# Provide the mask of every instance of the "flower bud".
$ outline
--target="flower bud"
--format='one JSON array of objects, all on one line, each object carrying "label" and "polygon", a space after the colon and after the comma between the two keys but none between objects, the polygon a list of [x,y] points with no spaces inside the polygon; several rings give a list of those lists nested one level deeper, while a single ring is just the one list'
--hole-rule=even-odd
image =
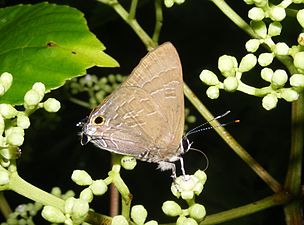
[{"label": "flower bud", "polygon": [[235,69],[237,66],[237,61],[235,57],[226,55],[224,55],[220,57],[218,61],[218,67],[222,74],[226,77],[230,76],[234,76],[235,74]]},{"label": "flower bud", "polygon": [[275,94],[267,94],[267,95],[263,97],[262,102],[263,109],[264,107],[266,110],[270,110],[276,107],[278,102],[278,99]]},{"label": "flower bud", "polygon": [[190,217],[194,219],[199,222],[203,220],[206,215],[206,211],[204,206],[200,204],[196,204],[198,203],[194,204],[189,208],[189,213]]},{"label": "flower bud", "polygon": [[32,89],[36,91],[40,96],[41,100],[42,100],[45,94],[45,91],[46,89],[44,84],[40,82],[36,82],[32,87]]},{"label": "flower bud", "polygon": [[146,221],[145,225],[158,225],[158,222],[154,220],[151,220],[147,222]]},{"label": "flower bud", "polygon": [[265,15],[265,14],[262,8],[256,7],[251,8],[248,12],[248,17],[253,20],[258,21],[260,21],[264,19]]},{"label": "flower bud", "polygon": [[[5,126],[5,123],[3,118],[0,112],[0,138],[2,134],[3,134]],[[2,146],[2,144],[0,141],[0,146]]]},{"label": "flower bud", "polygon": [[79,195],[80,199],[81,199],[87,202],[91,202],[93,199],[93,194],[91,189],[89,188],[85,188],[85,189],[81,191],[80,196]]},{"label": "flower bud", "polygon": [[182,210],[181,208],[176,202],[172,201],[167,201],[163,203],[162,207],[162,211],[167,215],[173,217],[177,216],[182,214]]},{"label": "flower bud", "polygon": [[236,77],[228,77],[224,80],[223,84],[224,82],[224,89],[227,91],[232,92],[237,90],[238,86],[238,81]]},{"label": "flower bud", "polygon": [[36,107],[40,102],[42,100],[38,92],[32,89],[27,92],[26,93],[24,97],[24,104],[26,108]]},{"label": "flower bud", "polygon": [[177,225],[198,225],[198,224],[194,219],[190,218],[182,217],[181,219],[179,218],[177,222]]},{"label": "flower bud", "polygon": [[247,55],[243,57],[239,65],[239,71],[242,72],[246,72],[251,70],[256,65],[257,61],[257,59],[255,55],[251,54],[247,54]]},{"label": "flower bud", "polygon": [[171,8],[174,4],[174,0],[164,0],[164,3],[167,8]]},{"label": "flower bud", "polygon": [[66,218],[64,214],[57,208],[52,206],[44,206],[44,207],[41,214],[43,218],[52,223],[62,223],[64,222]]},{"label": "flower bud", "polygon": [[263,67],[270,65],[272,62],[274,57],[272,53],[263,53],[259,55],[258,59],[258,63]]},{"label": "flower bud", "polygon": [[276,55],[288,55],[289,53],[289,48],[287,44],[282,42],[279,42],[278,44],[277,42],[274,52]]},{"label": "flower bud", "polygon": [[207,179],[207,176],[205,172],[201,170],[197,170],[194,174],[194,176],[198,178],[201,183],[202,181],[202,184],[206,184],[205,183]]},{"label": "flower bud", "polygon": [[0,77],[0,85],[3,89],[3,91],[0,91],[4,93],[2,94],[1,92],[1,96],[2,95],[11,87],[13,79],[13,77],[10,73],[6,72],[5,72],[1,74]]},{"label": "flower bud", "polygon": [[285,70],[279,69],[275,71],[273,75],[271,80],[271,84],[275,86],[276,87],[281,87],[285,85],[285,84],[288,80],[288,76]]},{"label": "flower bud", "polygon": [[18,112],[12,105],[8,104],[3,104],[5,103],[1,104],[0,105],[0,113],[3,117],[5,119],[10,119],[15,117],[15,115],[16,117]]},{"label": "flower bud", "polygon": [[89,206],[88,202],[84,201],[86,200],[80,199],[75,199],[73,206],[72,213],[72,218],[76,219],[76,220],[80,219],[84,219],[84,218],[87,214],[89,210]]},{"label": "flower bud", "polygon": [[304,9],[302,9],[298,11],[297,16],[296,16],[299,23],[302,27],[303,29],[304,27]]},{"label": "flower bud", "polygon": [[46,100],[43,104],[44,109],[49,112],[55,112],[59,111],[59,110],[61,106],[60,102],[57,100],[53,98],[50,98]]},{"label": "flower bud", "polygon": [[268,35],[272,37],[275,36],[277,36],[281,34],[282,26],[280,22],[274,22],[270,23],[270,24],[268,28]]},{"label": "flower bud", "polygon": [[111,225],[129,225],[128,221],[127,220],[124,216],[120,215],[116,216],[113,217]]},{"label": "flower bud", "polygon": [[274,72],[273,71],[272,69],[268,68],[263,68],[261,71],[261,78],[266,81],[269,82],[271,82],[272,77]]},{"label": "flower bud", "polygon": [[26,129],[30,126],[30,122],[29,117],[22,113],[19,113],[17,116],[17,126],[23,128],[21,129]]},{"label": "flower bud", "polygon": [[297,100],[299,97],[298,91],[297,93],[296,91],[289,88],[287,89],[283,89],[281,92],[281,97],[285,100],[289,102],[291,102]]},{"label": "flower bud", "polygon": [[93,181],[93,182],[90,186],[90,188],[92,191],[94,195],[103,195],[108,189],[108,188],[105,182],[103,181],[105,180],[100,180],[102,179],[98,180]]},{"label": "flower bud", "polygon": [[256,52],[260,45],[260,41],[257,39],[251,39],[247,41],[245,45],[246,50],[249,52]]},{"label": "flower bud", "polygon": [[270,18],[274,21],[281,21],[286,18],[286,13],[284,8],[279,6],[272,6],[271,8],[270,6],[269,14]]},{"label": "flower bud", "polygon": [[295,67],[299,69],[304,70],[304,52],[299,52],[295,54],[294,59],[294,63]]},{"label": "flower bud", "polygon": [[304,33],[300,33],[298,36],[297,40],[299,45],[302,46],[304,46]]},{"label": "flower bud", "polygon": [[294,74],[290,77],[289,81],[291,86],[296,87],[304,88],[304,75],[302,74]]},{"label": "flower bud", "polygon": [[135,158],[130,156],[123,156],[121,159],[121,165],[124,169],[129,170],[133,170],[137,164],[137,162]]},{"label": "flower bud", "polygon": [[211,99],[217,99],[219,96],[219,88],[216,86],[210,86],[206,91],[207,96]]},{"label": "flower bud", "polygon": [[10,133],[6,138],[7,138],[7,143],[14,146],[21,146],[23,144],[24,140],[24,135],[23,135],[19,133],[14,132]]},{"label": "flower bud", "polygon": [[74,203],[76,199],[73,197],[71,197],[67,199],[66,198],[64,210],[66,212],[64,213],[71,214],[73,209]]},{"label": "flower bud", "polygon": [[262,38],[266,38],[267,34],[267,28],[264,22],[262,21],[251,21],[251,23],[250,24],[252,28],[257,35]]},{"label": "flower bud", "polygon": [[141,225],[144,224],[145,221],[147,217],[147,212],[145,208],[141,205],[136,205],[131,208],[131,216],[132,220],[136,223],[135,224]]},{"label": "flower bud", "polygon": [[72,177],[71,177],[74,182],[78,185],[84,186],[85,185],[91,185],[93,181],[91,177],[86,171],[82,170],[74,170],[72,174]]},{"label": "flower bud", "polygon": [[219,84],[219,81],[217,76],[211,71],[207,70],[203,70],[200,75],[199,78],[200,76],[201,81],[210,86],[213,86]]}]

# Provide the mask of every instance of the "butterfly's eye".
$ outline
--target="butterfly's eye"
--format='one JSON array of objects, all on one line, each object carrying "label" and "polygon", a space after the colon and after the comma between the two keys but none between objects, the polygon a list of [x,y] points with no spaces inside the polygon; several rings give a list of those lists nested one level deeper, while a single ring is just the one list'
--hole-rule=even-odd
[{"label": "butterfly's eye", "polygon": [[101,125],[105,122],[105,118],[102,116],[98,116],[94,119],[93,123],[94,121],[95,125]]}]

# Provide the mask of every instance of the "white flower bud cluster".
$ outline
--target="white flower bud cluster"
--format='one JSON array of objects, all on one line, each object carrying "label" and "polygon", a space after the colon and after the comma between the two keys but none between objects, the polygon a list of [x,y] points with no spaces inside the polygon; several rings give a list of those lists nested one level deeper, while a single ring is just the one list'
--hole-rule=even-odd
[{"label": "white flower bud cluster", "polygon": [[167,8],[171,8],[174,4],[178,4],[178,5],[183,3],[186,1],[184,0],[164,0],[164,4]]},{"label": "white flower bud cluster", "polygon": [[[200,204],[194,202],[186,209],[182,209],[176,202],[172,201],[167,201],[162,204],[162,209],[165,214],[172,217],[178,217],[176,224],[189,224],[198,225],[204,218],[206,214],[206,211],[204,206]],[[172,185],[171,188],[173,194],[177,197],[181,197],[188,201],[194,199],[194,195],[199,195],[202,191],[207,178],[206,174],[202,170],[198,170],[194,175],[185,177],[178,177]]]},{"label": "white flower bud cluster", "polygon": [[[20,155],[20,151],[19,147],[23,144],[25,134],[24,130],[29,128],[30,122],[29,115],[35,110],[43,107],[46,111],[53,112],[59,111],[60,106],[60,102],[52,98],[47,99],[45,102],[41,103],[45,93],[45,87],[42,83],[38,82],[33,85],[31,90],[26,93],[24,97],[24,105],[25,111],[17,110],[13,105],[6,103],[0,103],[0,165],[6,167],[10,166],[10,160],[16,158]],[[1,95],[4,95],[7,90],[11,87],[13,80],[13,76],[9,73],[5,72],[0,75],[0,101],[1,99]]]},{"label": "white flower bud cluster", "polygon": [[[262,98],[262,105],[265,109],[270,110],[276,107],[279,99],[283,99],[289,102],[296,101],[299,97],[299,93],[303,91],[304,67],[304,51],[302,46],[304,46],[304,33],[300,33],[297,38],[298,44],[290,47],[286,43],[282,41],[275,43],[273,37],[280,36],[283,28],[281,23],[286,17],[286,9],[291,4],[301,4],[304,0],[295,0],[282,3],[278,5],[271,5],[267,0],[244,0],[246,4],[254,6],[248,12],[248,17],[251,19],[250,26],[256,36],[246,42],[245,47],[248,52],[238,65],[236,58],[232,56],[222,55],[218,61],[218,68],[224,78],[223,82],[219,81],[218,76],[209,70],[203,70],[200,75],[200,79],[209,86],[206,92],[207,96],[212,99],[217,99],[219,96],[219,89],[223,89],[228,92],[239,91]],[[258,88],[245,84],[241,81],[242,75],[257,66],[263,67],[260,73],[262,79],[270,83],[270,85],[262,88]],[[275,57],[285,63],[292,72],[291,74],[282,69],[277,69],[274,71],[268,67],[273,63]],[[297,11],[297,23],[304,29],[304,8]],[[270,52],[258,52],[261,45],[265,46]]]}]

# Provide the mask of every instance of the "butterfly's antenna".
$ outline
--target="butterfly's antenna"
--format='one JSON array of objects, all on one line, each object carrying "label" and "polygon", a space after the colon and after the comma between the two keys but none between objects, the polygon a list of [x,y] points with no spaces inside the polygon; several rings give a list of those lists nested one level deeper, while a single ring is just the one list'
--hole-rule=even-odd
[{"label": "butterfly's antenna", "polygon": [[206,161],[206,165],[204,169],[202,170],[205,171],[208,169],[209,165],[209,160],[206,154],[200,150],[195,148],[191,148],[188,150],[193,150],[199,152],[200,153],[205,157]]},{"label": "butterfly's antenna", "polygon": [[228,111],[220,115],[215,117],[209,121],[206,122],[192,129],[188,132],[187,132],[185,136],[189,136],[189,135],[197,133],[202,131],[207,130],[213,129],[218,127],[222,127],[232,123],[237,123],[241,121],[239,120],[237,120],[231,121],[227,123],[221,124],[214,127],[211,126],[207,127],[203,127],[205,126],[211,122],[215,120],[217,120],[225,116],[231,112],[231,111],[228,110]]}]

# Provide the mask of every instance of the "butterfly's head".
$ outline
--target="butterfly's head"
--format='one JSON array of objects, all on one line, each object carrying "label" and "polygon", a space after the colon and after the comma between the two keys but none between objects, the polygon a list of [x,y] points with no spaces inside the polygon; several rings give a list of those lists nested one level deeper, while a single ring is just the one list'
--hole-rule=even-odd
[{"label": "butterfly's head", "polygon": [[189,151],[190,147],[191,149],[192,142],[190,142],[188,138],[186,137],[188,136],[184,136],[181,141],[181,142],[180,146],[181,150],[180,154],[182,155]]}]

